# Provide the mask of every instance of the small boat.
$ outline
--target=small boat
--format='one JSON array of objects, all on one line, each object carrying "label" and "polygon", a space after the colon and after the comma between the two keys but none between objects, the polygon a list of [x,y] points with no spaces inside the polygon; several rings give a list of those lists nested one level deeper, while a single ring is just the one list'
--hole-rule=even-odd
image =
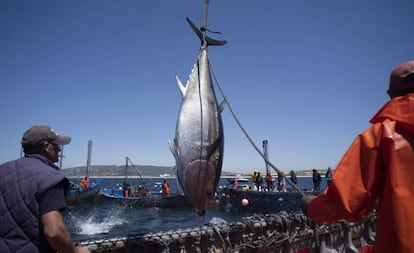
[{"label": "small boat", "polygon": [[[160,190],[150,191],[148,186],[145,182],[144,179],[139,171],[128,157],[126,157],[125,175],[125,179],[122,185],[117,185],[110,189],[104,188],[100,190],[100,202],[119,204],[125,204],[132,207],[149,207],[172,208],[182,208],[191,207],[189,200],[184,195],[179,193],[172,194],[163,197]],[[128,168],[130,164],[136,171],[140,178],[136,187],[128,180]],[[161,188],[161,183],[158,184]]]},{"label": "small boat", "polygon": [[[98,203],[99,199],[99,194],[101,187],[101,179],[96,179],[91,183],[87,183],[87,186],[83,187],[76,185],[71,181],[71,190],[67,193],[66,198],[66,204],[69,206],[84,206]],[[85,179],[89,180],[89,176],[91,165],[90,166],[91,161],[92,143],[91,139],[88,142],[88,150],[86,170],[85,175]]]},{"label": "small boat", "polygon": [[234,182],[234,181],[241,182],[245,183],[250,182],[250,179],[244,177],[243,178],[241,174],[237,174],[235,177],[231,178],[227,178],[227,181],[231,184],[235,183]]},{"label": "small boat", "polygon": [[[295,191],[284,192],[266,191],[248,190],[236,189],[229,187],[224,189],[219,193],[218,198],[220,205],[226,212],[239,213],[259,213],[264,214],[282,212],[295,212],[301,210],[301,200],[302,196],[299,192]],[[309,194],[317,195],[321,192],[311,192]]]},{"label": "small boat", "polygon": [[[152,195],[160,195],[160,192],[150,192],[149,188],[144,179],[138,168],[133,164],[129,157],[126,157],[126,163],[124,168],[125,172],[124,183],[123,181],[122,185],[118,184],[110,189],[105,188],[100,190],[102,195],[107,196],[115,197],[120,199],[124,198],[129,199],[137,197],[146,197]],[[135,170],[139,178],[136,185],[128,179],[128,172],[131,165]]]},{"label": "small boat", "polygon": [[160,192],[154,191],[150,191],[148,187],[145,183],[142,183],[136,187],[132,186],[128,183],[124,183],[121,185],[117,184],[117,186],[111,189],[105,188],[101,189],[100,194],[104,196],[104,197],[108,197],[112,199],[120,199],[131,200],[153,196],[157,196],[161,195]]},{"label": "small boat", "polygon": [[248,178],[241,177],[241,175],[236,175],[236,177],[232,178],[227,178],[229,185],[225,186],[226,187],[230,188],[234,188],[234,187],[241,190],[249,190],[253,189],[253,185],[252,184]]},{"label": "small boat", "polygon": [[100,193],[101,185],[101,181],[99,178],[90,184],[88,188],[80,188],[79,186],[73,187],[72,188],[68,193],[66,197],[66,204],[69,206],[83,206],[92,205],[98,203],[100,198],[99,193]]}]

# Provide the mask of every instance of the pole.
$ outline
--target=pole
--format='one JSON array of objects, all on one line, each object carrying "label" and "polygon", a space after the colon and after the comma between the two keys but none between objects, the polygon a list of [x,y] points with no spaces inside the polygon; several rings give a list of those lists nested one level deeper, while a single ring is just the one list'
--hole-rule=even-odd
[{"label": "pole", "polygon": [[86,177],[89,177],[89,173],[91,168],[91,161],[92,145],[92,140],[89,140],[88,143],[88,147],[87,160],[86,173]]},{"label": "pole", "polygon": [[[268,156],[268,140],[264,140],[263,143],[263,151],[265,159],[267,160],[269,159]],[[269,172],[270,174],[269,166],[267,162],[265,162],[266,174],[266,176]]]},{"label": "pole", "polygon": [[127,182],[128,172],[128,161],[129,159],[126,155],[126,162],[125,169],[124,174],[125,172],[125,177],[124,182],[126,183]]}]

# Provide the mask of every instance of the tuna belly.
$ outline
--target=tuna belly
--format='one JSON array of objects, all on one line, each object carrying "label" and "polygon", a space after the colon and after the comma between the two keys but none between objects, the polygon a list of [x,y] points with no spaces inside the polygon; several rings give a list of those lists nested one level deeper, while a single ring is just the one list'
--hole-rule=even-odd
[{"label": "tuna belly", "polygon": [[192,205],[195,210],[199,215],[203,215],[210,201],[214,197],[215,187],[214,183],[215,179],[215,168],[212,163],[206,160],[195,160],[188,164],[185,169],[183,175],[183,186],[185,193],[189,198]]}]

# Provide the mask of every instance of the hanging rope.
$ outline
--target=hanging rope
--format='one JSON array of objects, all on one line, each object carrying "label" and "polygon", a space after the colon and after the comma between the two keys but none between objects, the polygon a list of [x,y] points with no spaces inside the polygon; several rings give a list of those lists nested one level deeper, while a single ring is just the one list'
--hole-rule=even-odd
[{"label": "hanging rope", "polygon": [[[239,127],[242,131],[253,147],[259,154],[267,164],[273,168],[277,173],[282,174],[283,174],[278,168],[269,161],[255,144],[252,139],[244,128],[235,114],[222,89],[217,79],[210,62],[209,60],[209,64],[211,72],[215,81],[220,92],[220,93],[224,99],[224,101],[227,105],[231,113],[231,114]],[[289,179],[285,177],[286,181],[297,191],[303,196],[305,196],[305,193],[295,184]]]},{"label": "hanging rope", "polygon": [[205,0],[202,13],[202,21],[201,26],[201,30],[203,33],[206,28],[207,26],[208,13],[208,10],[209,0]]},{"label": "hanging rope", "polygon": [[208,8],[209,0],[205,0],[202,13],[202,17],[201,19],[202,21],[200,29],[201,33],[202,33],[203,39],[202,38],[203,43],[202,48],[207,47],[206,36],[207,19],[208,17]]}]

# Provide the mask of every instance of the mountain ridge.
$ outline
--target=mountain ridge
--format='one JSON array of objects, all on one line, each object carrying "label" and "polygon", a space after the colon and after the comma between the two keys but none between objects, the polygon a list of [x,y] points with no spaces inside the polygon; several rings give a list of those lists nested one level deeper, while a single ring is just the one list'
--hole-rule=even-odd
[{"label": "mountain ridge", "polygon": [[[90,167],[88,175],[94,177],[119,177],[127,175],[130,176],[153,177],[159,177],[162,175],[168,174],[171,176],[175,176],[176,174],[174,167],[168,166],[142,165],[128,166],[127,173],[125,169],[125,165],[121,166],[115,165],[94,165]],[[60,170],[66,177],[73,178],[84,177],[86,174],[86,166],[81,166],[77,167],[67,168]],[[221,175],[233,175],[237,173],[226,172],[222,171]]]},{"label": "mountain ridge", "polygon": [[[90,167],[88,174],[89,176],[104,177],[113,176],[115,177],[128,175],[129,176],[155,177],[162,174],[166,174],[175,175],[174,167],[164,166],[141,165],[139,166],[128,166],[127,172],[125,166],[111,165],[95,165]],[[86,166],[81,166],[79,167],[75,167],[62,169],[61,172],[67,177],[84,177],[86,174]]]}]

